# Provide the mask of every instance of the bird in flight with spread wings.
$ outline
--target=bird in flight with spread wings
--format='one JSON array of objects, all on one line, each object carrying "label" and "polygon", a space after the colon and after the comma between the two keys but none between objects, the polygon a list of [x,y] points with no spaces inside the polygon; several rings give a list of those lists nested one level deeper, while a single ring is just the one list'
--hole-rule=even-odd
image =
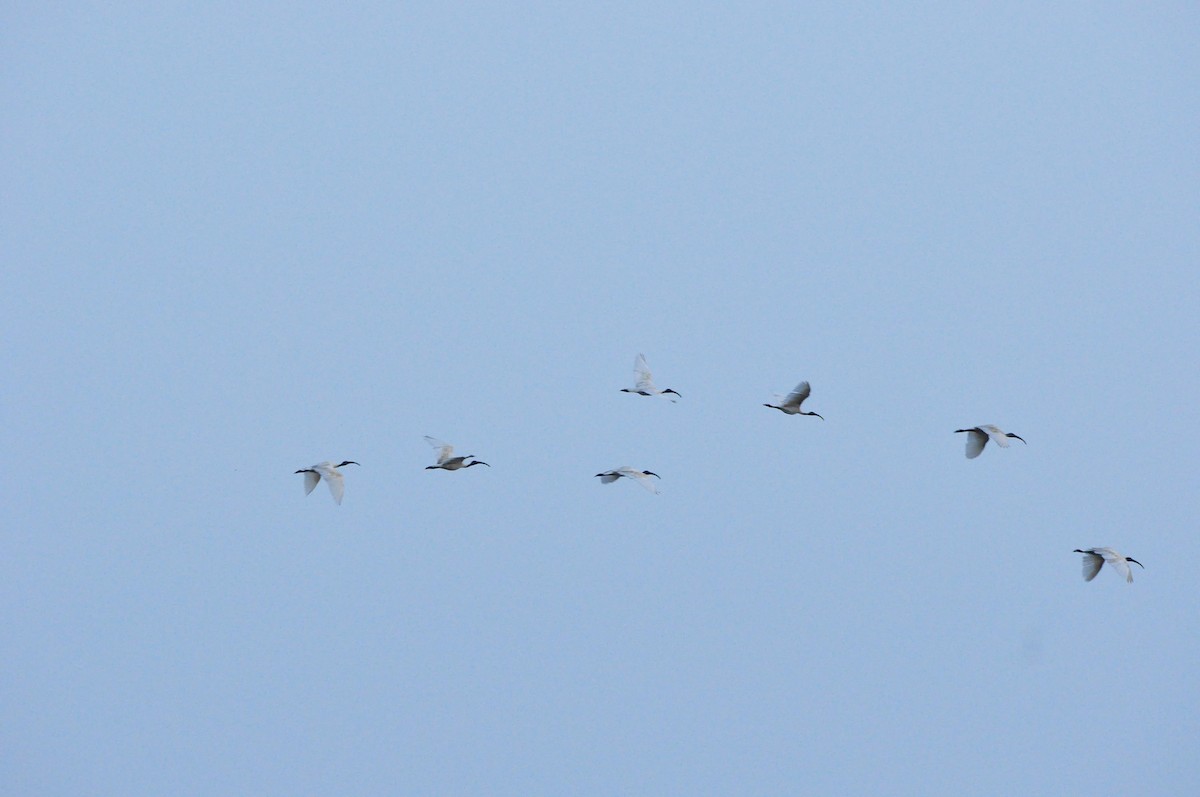
[{"label": "bird in flight with spread wings", "polygon": [[627,465],[594,475],[600,478],[602,484],[608,484],[614,482],[623,477],[629,478],[635,481],[652,493],[659,494],[658,487],[648,477],[662,478],[657,474],[647,470],[637,470]]},{"label": "bird in flight with spread wings", "polygon": [[1009,445],[1008,438],[1014,438],[1026,443],[1024,439],[1013,433],[1005,433],[995,425],[987,424],[970,428],[955,430],[955,433],[968,433],[965,452],[966,458],[974,458],[978,457],[989,440],[995,442],[998,446],[1007,448]]},{"label": "bird in flight with spread wings", "polygon": [[344,483],[343,476],[337,469],[343,466],[351,464],[360,465],[353,461],[344,461],[336,465],[329,461],[325,461],[307,468],[294,471],[298,474],[303,473],[305,478],[304,485],[306,495],[310,494],[321,479],[325,479],[335,503],[340,505],[344,494]]},{"label": "bird in flight with spread wings", "polygon": [[[635,388],[623,388],[620,392],[634,393],[645,396],[663,396],[671,394],[677,397],[682,397],[679,393],[672,389],[658,389],[655,385],[644,355],[639,353],[636,358],[634,367],[635,381]],[[675,398],[671,398],[672,403],[677,400]]]},{"label": "bird in flight with spread wings", "polygon": [[484,465],[490,467],[488,463],[473,459],[474,455],[458,456],[453,455],[454,447],[450,444],[429,436],[425,436],[425,441],[437,451],[437,464],[425,467],[431,469],[456,470],[470,467],[476,465]]}]

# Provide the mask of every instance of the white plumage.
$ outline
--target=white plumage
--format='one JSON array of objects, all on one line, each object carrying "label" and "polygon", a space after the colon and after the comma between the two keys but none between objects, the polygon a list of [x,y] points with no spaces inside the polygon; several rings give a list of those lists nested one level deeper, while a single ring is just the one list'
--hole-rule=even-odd
[{"label": "white plumage", "polygon": [[[634,367],[635,387],[621,389],[621,392],[634,393],[645,396],[672,394],[677,397],[681,397],[677,391],[669,388],[660,390],[655,385],[644,355],[639,353],[636,358]],[[672,402],[677,401],[673,397]]]},{"label": "white plumage", "polygon": [[649,491],[655,494],[659,493],[658,486],[648,477],[662,478],[657,474],[647,470],[637,470],[627,465],[594,475],[600,478],[602,484],[608,484],[614,482],[623,477],[632,479]]},{"label": "white plumage", "polygon": [[335,503],[341,504],[344,493],[344,484],[343,475],[336,469],[349,464],[360,465],[353,461],[344,461],[336,465],[329,461],[325,461],[304,469],[298,469],[295,473],[304,473],[305,495],[310,494],[321,479],[325,479]]},{"label": "white plumage", "polygon": [[974,458],[978,457],[989,440],[994,441],[998,446],[1007,448],[1009,445],[1008,438],[1014,438],[1026,442],[1016,434],[1004,432],[996,426],[991,424],[987,424],[965,429],[959,429],[954,433],[968,433],[965,452],[967,458]]},{"label": "white plumage", "polygon": [[802,411],[801,404],[811,395],[811,387],[808,381],[802,381],[783,399],[782,403],[778,405],[766,403],[762,406],[777,409],[789,415],[809,415],[824,419],[817,412]]},{"label": "white plumage", "polygon": [[472,459],[474,455],[453,456],[454,446],[430,436],[424,436],[425,441],[437,451],[437,464],[425,468],[434,469],[455,470],[469,467],[475,465],[484,465],[490,467],[488,463],[476,460],[469,462],[465,460]]},{"label": "white plumage", "polygon": [[1102,567],[1106,562],[1130,583],[1133,582],[1132,570],[1129,566],[1130,562],[1144,568],[1137,560],[1127,557],[1108,547],[1087,549],[1075,549],[1074,552],[1083,554],[1082,574],[1085,581],[1090,581],[1096,577]]}]

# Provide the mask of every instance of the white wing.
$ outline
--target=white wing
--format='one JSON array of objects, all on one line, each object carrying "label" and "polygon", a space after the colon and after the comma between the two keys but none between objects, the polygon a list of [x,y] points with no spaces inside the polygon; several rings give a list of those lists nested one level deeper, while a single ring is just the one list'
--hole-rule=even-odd
[{"label": "white wing", "polygon": [[639,353],[636,358],[634,366],[635,382],[635,386],[637,390],[647,390],[647,392],[655,392],[651,371],[649,370],[647,362],[643,354]]},{"label": "white wing", "polygon": [[320,480],[320,475],[312,471],[306,471],[303,473],[304,477],[305,494],[307,495],[311,493]]},{"label": "white wing", "polygon": [[[313,470],[318,474],[325,480],[336,503],[340,505],[344,491],[344,487],[342,474],[333,466],[331,462],[326,461],[313,466]],[[314,487],[316,482],[314,478],[313,485]]]},{"label": "white wing", "polygon": [[1094,553],[1083,553],[1082,574],[1085,581],[1090,581],[1095,578],[1105,561],[1103,557]]},{"label": "white wing", "polygon": [[646,489],[654,494],[659,494],[659,490],[657,484],[653,481],[651,476],[639,473],[633,477],[638,483]]},{"label": "white wing", "polygon": [[997,445],[1001,447],[1009,447],[1009,440],[1002,430],[991,424],[976,427],[983,431]]},{"label": "white wing", "polygon": [[599,475],[601,479],[602,484],[606,484],[614,482],[618,480],[622,474],[615,470],[611,470],[597,475]]},{"label": "white wing", "polygon": [[1125,557],[1114,550],[1110,548],[1095,549],[1095,551],[1103,556],[1104,560],[1110,564],[1130,584],[1133,580],[1132,571]]},{"label": "white wing", "polygon": [[1109,560],[1110,564],[1117,569],[1118,573],[1124,576],[1127,583],[1133,583],[1133,578],[1132,571],[1127,561],[1122,558],[1121,559]]},{"label": "white wing", "polygon": [[624,476],[632,479],[648,490],[655,494],[659,493],[657,486],[650,475],[629,466],[623,466],[615,470],[618,476]]},{"label": "white wing", "polygon": [[340,505],[344,494],[344,482],[342,474],[332,469],[323,474],[323,476],[336,503]]},{"label": "white wing", "polygon": [[969,431],[966,446],[966,458],[977,458],[983,450],[989,438],[987,434],[980,431],[978,427]]},{"label": "white wing", "polygon": [[437,465],[445,464],[451,457],[453,453],[453,445],[429,436],[424,436],[424,440],[437,451]]},{"label": "white wing", "polygon": [[802,381],[787,396],[784,402],[785,406],[793,406],[798,409],[803,402],[810,396],[811,392],[810,384],[806,381]]}]

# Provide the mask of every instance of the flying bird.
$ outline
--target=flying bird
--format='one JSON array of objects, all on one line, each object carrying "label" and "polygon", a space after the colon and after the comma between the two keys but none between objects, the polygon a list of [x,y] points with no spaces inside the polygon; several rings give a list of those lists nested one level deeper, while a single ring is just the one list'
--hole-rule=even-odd
[{"label": "flying bird", "polygon": [[1144,569],[1143,565],[1135,559],[1123,555],[1108,547],[1087,549],[1076,549],[1072,552],[1083,553],[1082,574],[1085,581],[1091,581],[1098,573],[1105,562],[1109,563],[1129,583],[1133,583],[1133,575],[1129,563],[1137,564]]},{"label": "flying bird", "polygon": [[[636,358],[634,367],[635,383],[635,388],[623,388],[620,392],[634,393],[645,396],[672,394],[677,397],[682,397],[677,391],[669,388],[660,390],[654,385],[651,372],[643,354],[639,353]],[[673,397],[672,402],[677,401]]]},{"label": "flying bird", "polygon": [[344,493],[343,475],[336,469],[349,464],[361,464],[353,461],[344,461],[336,465],[327,460],[307,468],[294,471],[298,474],[303,473],[304,479],[305,495],[310,494],[322,478],[326,481],[334,501],[340,506]]},{"label": "flying bird", "polygon": [[437,464],[425,467],[425,469],[442,469],[451,471],[478,465],[484,465],[490,467],[488,463],[476,460],[468,462],[466,460],[473,459],[474,455],[458,456],[453,456],[453,445],[429,436],[424,436],[425,441],[437,451]]},{"label": "flying bird", "polygon": [[993,441],[1000,447],[1009,447],[1008,438],[1014,438],[1026,443],[1024,439],[1013,433],[1006,433],[991,423],[966,429],[955,430],[955,433],[968,433],[965,452],[967,458],[974,458],[979,456],[989,439]]},{"label": "flying bird", "polygon": [[789,415],[804,415],[815,416],[823,420],[823,416],[815,412],[803,411],[800,406],[811,395],[811,387],[808,381],[801,381],[784,399],[782,404],[776,405],[767,403],[762,406],[777,409]]},{"label": "flying bird", "polygon": [[648,479],[652,476],[661,479],[660,475],[647,470],[638,470],[628,466],[623,466],[618,468],[596,474],[595,476],[600,478],[602,484],[612,483],[623,477],[631,478],[646,489],[655,494],[659,493],[657,486]]}]

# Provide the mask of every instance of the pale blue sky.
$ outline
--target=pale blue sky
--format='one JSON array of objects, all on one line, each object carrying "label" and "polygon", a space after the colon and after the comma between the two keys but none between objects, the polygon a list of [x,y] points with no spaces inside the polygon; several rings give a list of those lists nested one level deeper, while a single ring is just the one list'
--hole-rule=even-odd
[{"label": "pale blue sky", "polygon": [[[0,561],[0,780],[11,795],[380,795],[1200,794],[1200,619],[1192,551],[1197,520],[1198,167],[1200,14],[1193,4],[931,4],[901,9],[839,3],[411,4],[204,4],[9,6],[0,25],[2,443],[9,460]],[[1085,584],[1074,548],[1110,545],[1144,563],[1129,586],[1107,570]],[[1030,442],[965,460],[959,427],[994,422]],[[324,459],[352,459],[342,507],[292,473]],[[492,464],[457,473],[429,471],[428,433]],[[679,404],[621,394],[640,351]],[[824,422],[760,407],[805,378]],[[662,496],[592,477],[624,463],[661,473]]]}]

